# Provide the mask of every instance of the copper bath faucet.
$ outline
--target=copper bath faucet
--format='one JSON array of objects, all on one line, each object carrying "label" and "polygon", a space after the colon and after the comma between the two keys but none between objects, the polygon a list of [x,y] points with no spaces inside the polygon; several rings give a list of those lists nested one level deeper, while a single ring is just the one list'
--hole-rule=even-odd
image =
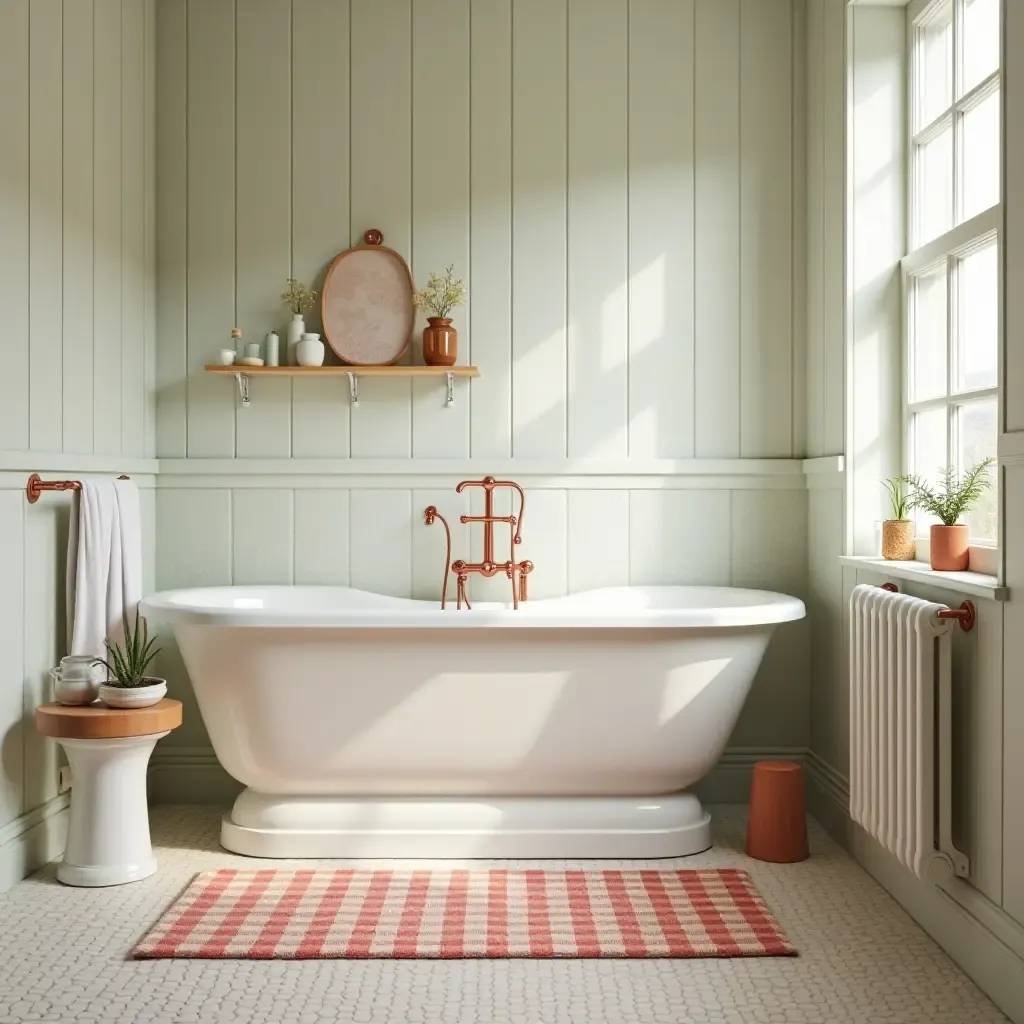
[{"label": "copper bath faucet", "polygon": [[[525,560],[515,562],[515,548],[522,540],[521,533],[525,507],[525,497],[522,487],[513,481],[501,481],[489,476],[481,480],[461,481],[456,488],[458,494],[470,487],[481,487],[485,492],[484,514],[480,516],[461,515],[460,520],[462,524],[482,523],[484,528],[484,547],[481,562],[469,563],[461,559],[451,562],[451,532],[447,522],[434,506],[428,506],[424,511],[424,523],[431,526],[438,519],[444,525],[446,534],[446,551],[441,594],[441,608],[446,608],[448,573],[454,571],[457,581],[457,608],[471,608],[466,586],[469,575],[475,573],[488,578],[503,572],[511,582],[513,608],[518,608],[519,602],[527,600],[527,577],[534,568],[533,562]],[[518,492],[520,498],[519,515],[494,516],[493,493],[498,488],[508,488]],[[506,524],[509,528],[509,559],[502,562],[495,561],[494,524]]]}]

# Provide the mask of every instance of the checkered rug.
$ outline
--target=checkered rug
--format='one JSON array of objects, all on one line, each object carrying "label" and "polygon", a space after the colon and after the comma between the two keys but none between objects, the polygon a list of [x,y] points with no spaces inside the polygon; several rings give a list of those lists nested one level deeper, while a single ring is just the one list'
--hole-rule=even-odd
[{"label": "checkered rug", "polygon": [[133,951],[135,958],[244,958],[251,959],[362,958],[575,958],[722,957],[788,955],[795,952],[743,871],[733,869],[667,871],[645,870],[222,870],[201,872]]}]

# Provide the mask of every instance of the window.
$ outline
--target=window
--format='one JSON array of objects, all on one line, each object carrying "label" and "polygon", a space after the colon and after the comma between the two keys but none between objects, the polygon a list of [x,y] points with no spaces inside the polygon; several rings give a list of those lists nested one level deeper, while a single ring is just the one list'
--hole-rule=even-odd
[{"label": "window", "polygon": [[[942,466],[953,463],[960,471],[997,452],[998,429],[999,271],[1000,165],[1000,0],[919,0],[908,9],[910,45],[910,251],[903,261],[906,306],[905,461],[910,471],[934,480]],[[994,544],[998,534],[996,486],[968,517],[973,543]]]}]

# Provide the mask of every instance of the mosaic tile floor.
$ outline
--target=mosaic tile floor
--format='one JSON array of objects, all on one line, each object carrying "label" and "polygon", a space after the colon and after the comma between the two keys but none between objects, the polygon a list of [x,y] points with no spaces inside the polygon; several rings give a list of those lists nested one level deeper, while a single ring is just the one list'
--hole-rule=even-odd
[{"label": "mosaic tile floor", "polygon": [[253,867],[261,862],[228,854],[217,846],[219,811],[209,808],[155,808],[151,823],[161,871],[141,883],[106,889],[71,889],[56,883],[52,865],[0,898],[0,1024],[27,1022],[195,1024],[315,1024],[326,1021],[378,1024],[780,1024],[988,1024],[1006,1019],[877,885],[817,827],[812,828],[812,859],[800,865],[776,866],[750,861],[742,853],[744,812],[733,808],[715,808],[715,849],[677,863],[681,866],[743,866],[802,954],[799,958],[669,961],[270,961],[126,961],[129,948],[199,870],[234,865]]}]

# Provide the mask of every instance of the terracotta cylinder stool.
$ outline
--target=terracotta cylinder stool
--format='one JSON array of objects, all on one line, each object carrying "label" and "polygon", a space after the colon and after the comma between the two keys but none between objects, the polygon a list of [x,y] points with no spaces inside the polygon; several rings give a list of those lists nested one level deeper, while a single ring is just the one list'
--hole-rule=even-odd
[{"label": "terracotta cylinder stool", "polygon": [[778,761],[763,761],[755,765],[753,774],[746,841],[746,854],[759,860],[778,863],[800,862],[809,856],[806,820],[804,787],[801,767],[794,762]]}]

